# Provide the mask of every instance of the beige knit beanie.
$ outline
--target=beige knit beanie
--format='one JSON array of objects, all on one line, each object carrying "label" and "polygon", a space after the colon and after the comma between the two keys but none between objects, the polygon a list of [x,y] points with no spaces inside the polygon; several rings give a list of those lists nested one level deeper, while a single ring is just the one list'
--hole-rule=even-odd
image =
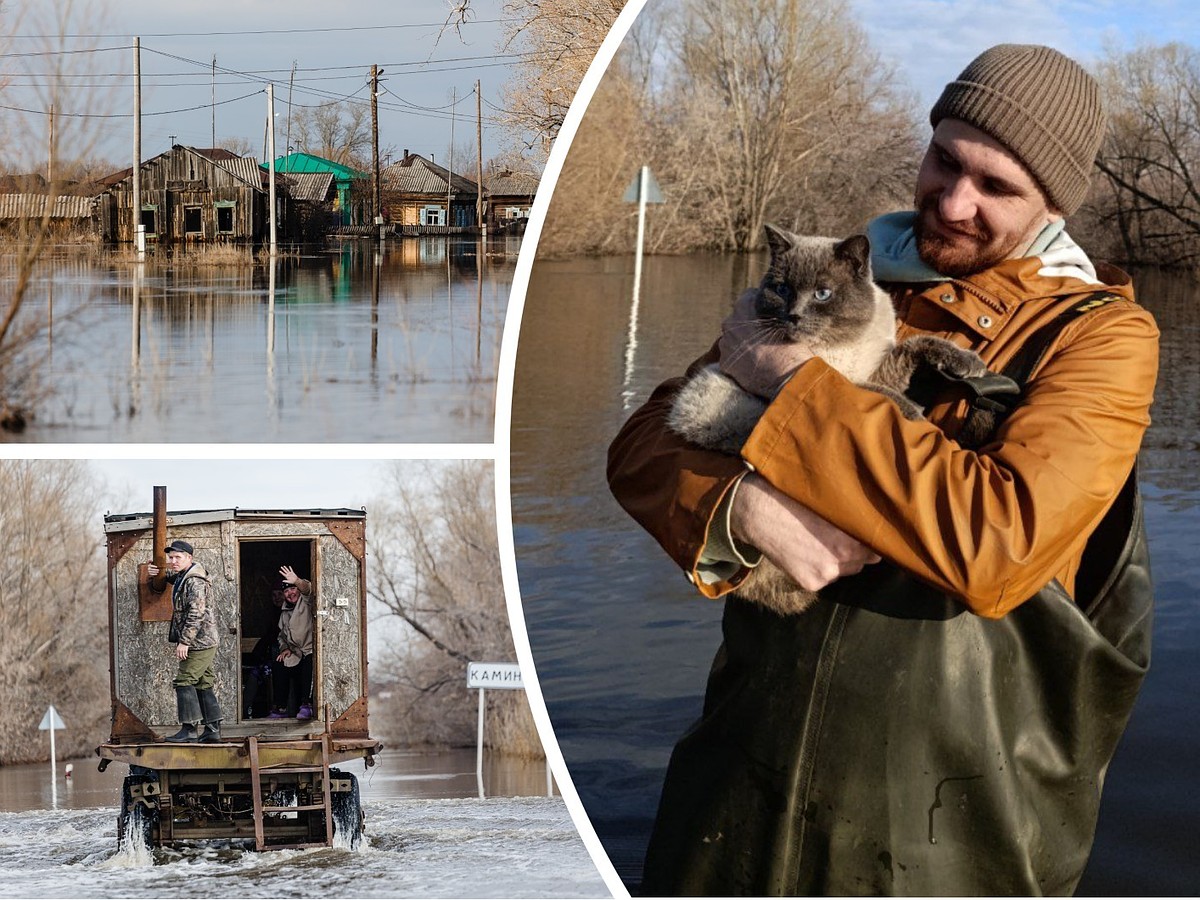
[{"label": "beige knit beanie", "polygon": [[1020,159],[1040,184],[1052,202],[1065,216],[1075,212],[1086,197],[1092,168],[1107,125],[1098,84],[1080,65],[1056,50],[1045,46],[1000,44],[982,53],[966,67],[956,80],[949,83],[929,113],[934,128],[942,118],[957,118],[989,134]]}]

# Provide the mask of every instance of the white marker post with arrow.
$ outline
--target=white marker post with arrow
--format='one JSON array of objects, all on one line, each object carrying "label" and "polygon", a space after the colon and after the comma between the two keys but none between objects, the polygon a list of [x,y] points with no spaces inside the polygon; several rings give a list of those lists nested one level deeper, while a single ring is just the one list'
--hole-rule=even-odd
[{"label": "white marker post with arrow", "polygon": [[57,792],[56,752],[55,730],[65,729],[65,725],[54,706],[50,705],[39,725],[39,730],[49,731],[50,737],[50,757],[52,780],[52,805],[56,807]]},{"label": "white marker post with arrow", "polygon": [[661,203],[666,202],[663,193],[648,166],[642,166],[624,194],[624,202],[638,202],[638,224],[633,293],[627,339],[623,385],[623,397],[624,407],[627,411],[631,407],[632,393],[629,389],[632,376],[634,357],[637,344],[637,326],[644,241],[646,207],[648,203]]}]

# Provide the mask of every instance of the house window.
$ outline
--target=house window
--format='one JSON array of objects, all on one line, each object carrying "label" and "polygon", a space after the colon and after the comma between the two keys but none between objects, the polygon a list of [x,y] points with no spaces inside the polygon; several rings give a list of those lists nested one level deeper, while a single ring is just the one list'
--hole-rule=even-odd
[{"label": "house window", "polygon": [[143,206],[141,213],[141,222],[144,232],[148,238],[157,234],[156,222],[157,214],[157,206]]},{"label": "house window", "polygon": [[203,230],[202,221],[202,207],[198,206],[186,206],[184,209],[184,231],[186,235],[195,235],[202,234]]},{"label": "house window", "polygon": [[518,219],[523,217],[523,210],[519,207],[508,207],[506,210],[506,217],[510,219]]},{"label": "house window", "polygon": [[235,204],[232,202],[219,202],[215,205],[216,221],[216,229],[218,234],[232,234],[234,230],[234,214]]},{"label": "house window", "polygon": [[426,206],[422,211],[422,219],[421,224],[429,226],[440,226],[445,224],[444,215],[444,208],[439,206]]}]

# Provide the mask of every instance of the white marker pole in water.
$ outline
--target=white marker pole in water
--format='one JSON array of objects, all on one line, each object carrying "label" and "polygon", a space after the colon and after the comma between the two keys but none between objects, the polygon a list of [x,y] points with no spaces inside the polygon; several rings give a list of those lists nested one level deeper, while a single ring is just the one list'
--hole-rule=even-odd
[{"label": "white marker pole in water", "polygon": [[631,406],[633,392],[629,389],[634,365],[634,358],[637,345],[637,329],[640,295],[640,287],[644,245],[646,207],[648,203],[664,203],[664,197],[648,166],[642,166],[634,180],[627,189],[623,199],[627,202],[638,202],[638,223],[633,292],[627,336],[623,385],[623,406],[627,411]]},{"label": "white marker pole in water", "polygon": [[55,730],[65,729],[65,725],[53,705],[50,705],[39,725],[39,730],[48,730],[50,734],[50,754],[52,794],[52,806],[57,808],[57,780]]}]

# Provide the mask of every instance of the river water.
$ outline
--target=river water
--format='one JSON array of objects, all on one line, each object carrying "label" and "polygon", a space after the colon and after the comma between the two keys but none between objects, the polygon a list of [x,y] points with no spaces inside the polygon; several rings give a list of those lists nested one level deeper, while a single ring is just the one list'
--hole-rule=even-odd
[{"label": "river water", "polygon": [[547,795],[543,764],[489,756],[485,761],[484,782],[487,799],[478,799],[474,749],[434,754],[385,751],[370,770],[360,761],[338,766],[358,776],[366,819],[365,841],[354,851],[341,847],[256,853],[225,842],[152,852],[130,846],[116,851],[116,818],[124,767],[117,764],[98,774],[95,759],[74,761],[71,779],[64,778],[65,762],[59,762],[57,786],[53,788],[48,765],[0,767],[0,897],[560,897],[609,897],[560,797]]},{"label": "river water", "polygon": [[[453,238],[405,238],[386,241],[349,240],[279,258],[273,270],[265,263],[216,268],[150,257],[141,265],[100,251],[49,252],[36,270],[22,310],[21,325],[32,330],[18,363],[18,375],[32,377],[26,390],[33,416],[23,434],[0,433],[3,440],[71,442],[214,441],[251,442],[486,442],[492,439],[496,364],[518,241],[492,240],[480,260],[477,242]],[[0,256],[0,294],[10,295],[15,278],[13,258]]]},{"label": "river water", "polygon": [[[540,262],[534,269],[523,315],[512,410],[512,507],[522,602],[539,680],[570,775],[618,874],[635,891],[665,769],[673,743],[699,715],[708,668],[720,641],[721,603],[702,600],[657,545],[626,516],[606,490],[606,446],[629,413],[660,381],[680,371],[711,344],[732,298],[761,274],[761,261],[707,256],[647,259],[635,328],[631,314],[632,267],[627,259]],[[1200,860],[1193,848],[1200,825],[1200,713],[1194,662],[1200,639],[1200,557],[1195,553],[1200,514],[1200,283],[1189,276],[1147,270],[1136,274],[1141,301],[1155,314],[1163,333],[1160,384],[1140,466],[1156,586],[1153,664],[1107,779],[1095,848],[1078,893],[1109,895],[1194,894],[1200,886]]]}]

